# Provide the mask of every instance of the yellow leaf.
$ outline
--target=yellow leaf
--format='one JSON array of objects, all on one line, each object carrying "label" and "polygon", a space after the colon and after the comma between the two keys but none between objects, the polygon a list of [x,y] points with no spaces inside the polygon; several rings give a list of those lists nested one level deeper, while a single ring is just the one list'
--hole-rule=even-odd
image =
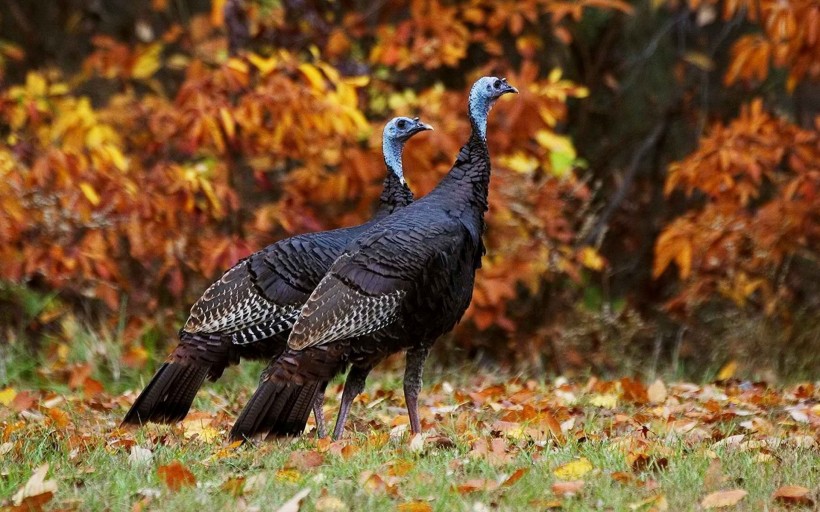
[{"label": "yellow leaf", "polygon": [[235,71],[243,74],[247,74],[249,70],[247,63],[237,58],[233,57],[228,60],[227,67]]},{"label": "yellow leaf", "polygon": [[234,120],[230,113],[228,109],[224,107],[220,107],[219,112],[221,122],[228,138],[232,140],[235,134],[235,125]]},{"label": "yellow leaf", "polygon": [[212,443],[221,437],[220,432],[212,426],[213,419],[209,418],[196,418],[184,420],[182,424],[183,428],[183,434],[186,439],[191,439],[195,437],[201,441],[207,443]]},{"label": "yellow leaf", "polygon": [[617,405],[618,397],[614,394],[596,394],[591,397],[590,402],[591,405],[610,409],[614,409]]},{"label": "yellow leaf", "polygon": [[499,159],[502,165],[516,172],[524,174],[532,174],[538,167],[539,162],[536,158],[519,151],[512,155],[502,155]]},{"label": "yellow leaf", "polygon": [[162,45],[159,43],[154,43],[141,52],[134,64],[131,73],[132,77],[138,79],[146,79],[150,77],[159,69],[160,65],[159,61],[162,50]]},{"label": "yellow leaf", "polygon": [[307,63],[299,64],[299,69],[307,79],[314,90],[319,91],[325,91],[325,78],[319,69],[312,65]]},{"label": "yellow leaf", "polygon": [[275,475],[276,479],[282,482],[294,483],[299,482],[302,478],[302,474],[298,470],[294,469],[282,469],[277,471]]},{"label": "yellow leaf", "polygon": [[81,182],[79,186],[82,192],[90,203],[96,207],[100,202],[100,198],[95,190],[92,185],[87,182]]},{"label": "yellow leaf", "polygon": [[582,457],[573,461],[569,462],[558,467],[553,472],[556,477],[562,480],[576,480],[578,479],[593,469],[593,466],[587,458]]},{"label": "yellow leaf", "polygon": [[714,67],[714,63],[710,57],[703,53],[699,52],[691,51],[693,52],[688,52],[683,56],[683,60],[704,71],[711,71]]},{"label": "yellow leaf", "polygon": [[255,53],[248,53],[247,58],[259,71],[262,77],[266,76],[276,69],[278,61],[275,55],[268,58],[264,58]]},{"label": "yellow leaf", "polygon": [[573,158],[575,158],[577,154],[571,140],[568,137],[556,134],[547,130],[538,130],[535,135],[536,142],[541,146],[551,151],[568,154]]},{"label": "yellow leaf", "polygon": [[734,376],[738,366],[737,362],[735,360],[731,360],[723,366],[717,374],[716,379],[720,381],[729,379]]},{"label": "yellow leaf", "polygon": [[0,391],[0,404],[5,406],[9,406],[16,396],[17,392],[12,388],[8,387]]},{"label": "yellow leaf", "polygon": [[66,94],[69,92],[69,88],[67,84],[63,83],[57,83],[49,86],[48,93],[49,95],[53,96]]},{"label": "yellow leaf", "polygon": [[581,261],[582,265],[592,270],[599,271],[603,268],[605,263],[603,259],[594,248],[586,246],[582,249],[581,254]]}]

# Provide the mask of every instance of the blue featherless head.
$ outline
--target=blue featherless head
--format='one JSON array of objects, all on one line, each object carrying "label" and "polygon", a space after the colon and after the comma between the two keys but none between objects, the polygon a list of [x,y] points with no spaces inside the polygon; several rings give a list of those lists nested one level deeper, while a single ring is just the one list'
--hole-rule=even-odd
[{"label": "blue featherless head", "polygon": [[418,118],[396,117],[389,121],[384,128],[383,137],[383,150],[385,162],[389,169],[398,176],[401,182],[405,182],[403,175],[402,162],[402,154],[404,143],[414,135],[420,132],[434,129],[429,125],[422,122]]},{"label": "blue featherless head", "polygon": [[471,88],[469,99],[469,113],[472,121],[475,127],[479,132],[482,138],[486,138],[486,131],[487,117],[496,100],[503,95],[509,93],[519,93],[516,88],[507,83],[506,78],[500,78],[489,76],[478,79]]}]

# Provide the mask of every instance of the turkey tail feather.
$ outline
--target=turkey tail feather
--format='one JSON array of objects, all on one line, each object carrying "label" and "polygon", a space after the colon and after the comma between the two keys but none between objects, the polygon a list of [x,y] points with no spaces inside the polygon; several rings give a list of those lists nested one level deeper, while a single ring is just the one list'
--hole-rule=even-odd
[{"label": "turkey tail feather", "polygon": [[262,382],[243,410],[232,428],[230,435],[231,440],[249,439],[259,434],[275,436],[298,435],[303,432],[312,409],[312,405],[319,392],[323,391],[325,383],[315,382],[309,382],[302,384],[271,381]]},{"label": "turkey tail feather", "polygon": [[185,365],[178,363],[164,363],[137,399],[122,421],[123,424],[141,424],[146,422],[173,423],[182,419],[187,415],[196,394],[203,382],[210,368],[202,366]]}]

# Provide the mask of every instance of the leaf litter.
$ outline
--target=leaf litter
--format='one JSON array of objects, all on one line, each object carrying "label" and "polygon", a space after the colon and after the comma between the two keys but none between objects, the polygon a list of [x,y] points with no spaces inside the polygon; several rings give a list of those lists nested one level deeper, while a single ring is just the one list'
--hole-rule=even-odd
[{"label": "leaf litter", "polygon": [[[559,379],[553,386],[516,378],[501,382],[478,376],[463,386],[438,385],[422,396],[420,412],[426,429],[422,435],[408,435],[404,410],[391,404],[401,403],[401,391],[380,389],[360,398],[359,422],[339,440],[317,439],[307,435],[297,441],[284,440],[248,445],[227,442],[226,435],[243,398],[227,401],[219,397],[218,413],[195,411],[177,425],[119,429],[115,426],[137,394],[111,395],[103,392],[86,393],[86,368],[77,365],[64,376],[75,381],[75,389],[64,394],[9,386],[0,391],[0,399],[9,406],[0,409],[0,451],[8,461],[26,462],[26,440],[48,434],[55,445],[64,449],[76,466],[93,470],[84,457],[98,447],[127,461],[128,469],[152,468],[164,486],[163,494],[202,485],[241,500],[269,493],[271,486],[296,489],[280,502],[297,511],[309,497],[297,498],[297,491],[323,475],[326,467],[357,463],[361,468],[351,479],[356,488],[379,499],[392,500],[396,509],[427,510],[432,494],[414,495],[414,483],[449,481],[449,491],[460,496],[485,496],[494,503],[508,499],[507,494],[540,487],[542,495],[529,501],[544,509],[559,507],[566,499],[583,500],[595,494],[596,484],[606,478],[642,496],[623,505],[632,510],[668,510],[672,498],[655,476],[667,470],[680,455],[671,447],[677,445],[711,460],[702,472],[703,488],[696,500],[704,510],[750,503],[749,489],[725,475],[720,453],[749,454],[756,463],[780,465],[783,450],[816,450],[820,418],[820,392],[812,382],[779,389],[731,379],[706,385],[656,380],[647,385],[634,379],[571,381]],[[28,501],[34,510],[53,499],[65,506],[73,501],[59,493],[54,479],[47,479],[40,464],[27,491],[21,486],[1,511]],[[772,505],[810,507],[817,501],[810,488],[817,483],[808,479],[770,488],[765,499]],[[356,500],[336,489],[316,497],[311,505],[329,510],[355,505]],[[623,463],[603,465],[583,454],[588,443],[606,443],[611,453],[620,453]],[[217,482],[197,484],[196,467],[230,469]],[[158,450],[182,454],[191,448],[205,454],[196,462],[182,456],[166,464],[157,463]],[[430,475],[422,462],[439,457],[446,461],[447,475]],[[374,451],[389,456],[387,462],[367,465]],[[284,459],[271,468],[265,460],[281,452]],[[147,503],[152,497],[135,494],[137,500]],[[42,492],[35,494],[36,484],[42,476]],[[330,408],[338,397],[329,396]]]}]

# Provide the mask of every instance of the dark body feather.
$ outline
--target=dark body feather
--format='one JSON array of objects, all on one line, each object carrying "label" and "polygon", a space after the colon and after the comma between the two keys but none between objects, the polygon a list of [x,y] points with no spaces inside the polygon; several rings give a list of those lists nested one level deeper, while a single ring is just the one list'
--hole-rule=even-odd
[{"label": "dark body feather", "polygon": [[[386,177],[378,209],[372,220],[360,226],[295,236],[275,243],[240,261],[211,286],[193,306],[187,322],[179,334],[180,342],[139,396],[122,421],[127,424],[140,424],[146,422],[173,423],[185,417],[198,390],[206,377],[213,381],[219,378],[226,367],[238,363],[242,359],[269,359],[278,357],[285,348],[290,331],[301,307],[332,264],[349,242],[379,220],[412,202],[413,196],[406,184],[390,169]],[[307,407],[302,426],[306,423],[313,400],[319,397],[319,386],[311,385],[305,388],[291,389],[293,404]],[[290,434],[297,430],[286,421],[281,425]]]},{"label": "dark body feather", "polygon": [[[352,242],[335,262],[302,309],[290,336],[287,350],[269,365],[257,391],[241,414],[230,434],[235,439],[273,432],[271,427],[277,423],[276,412],[258,405],[284,386],[295,383],[326,382],[350,365],[334,436],[340,436],[352,399],[362,390],[367,375],[376,364],[392,353],[408,350],[404,387],[413,433],[421,430],[416,407],[423,365],[431,346],[439,336],[453,328],[465,312],[471,300],[475,274],[484,253],[482,238],[490,174],[490,161],[483,130],[474,123],[472,135],[460,152],[450,172],[430,194],[372,226]],[[259,419],[261,409],[265,411],[263,421]]]}]

